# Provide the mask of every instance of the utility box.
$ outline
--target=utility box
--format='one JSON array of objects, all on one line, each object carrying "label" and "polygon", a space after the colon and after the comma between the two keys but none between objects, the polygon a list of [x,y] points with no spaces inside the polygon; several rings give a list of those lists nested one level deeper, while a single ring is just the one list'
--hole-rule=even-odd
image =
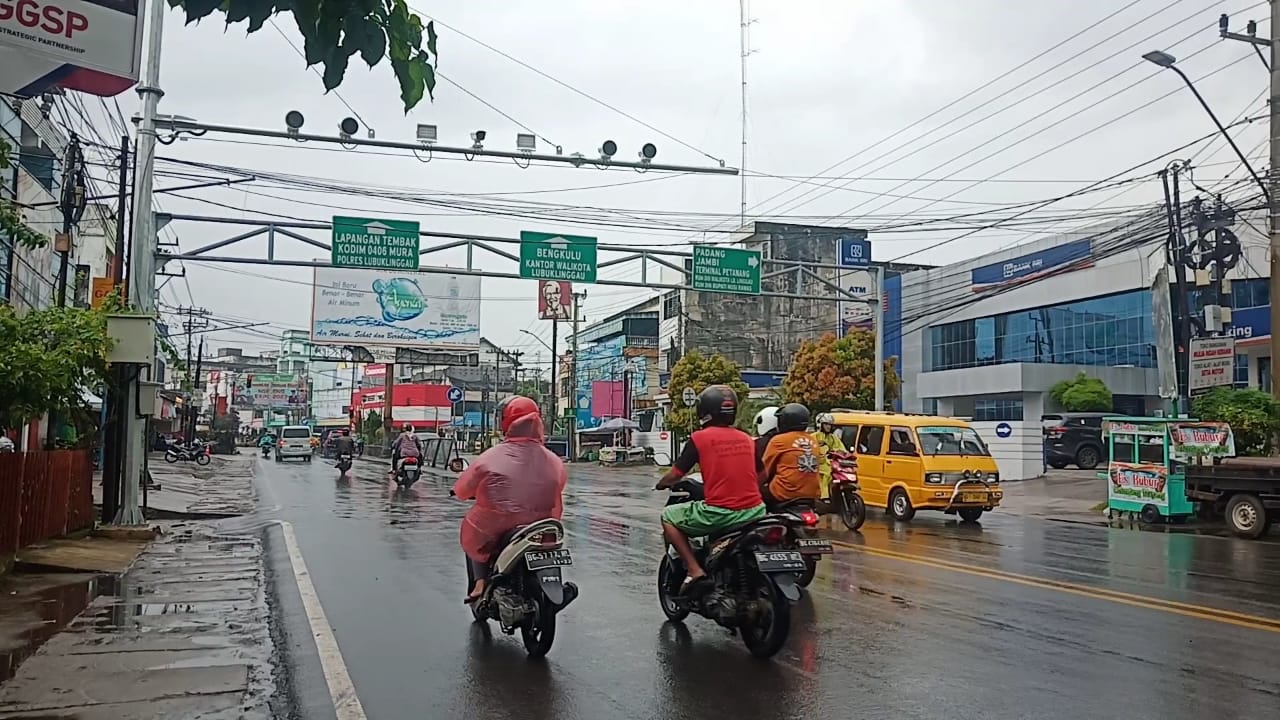
[{"label": "utility box", "polygon": [[146,381],[139,381],[139,398],[138,415],[157,417],[161,416],[161,400],[160,391],[163,387],[162,383]]},{"label": "utility box", "polygon": [[156,339],[156,319],[150,316],[115,314],[107,316],[107,334],[114,344],[107,356],[107,361],[112,364],[139,365],[149,366],[154,363]]}]

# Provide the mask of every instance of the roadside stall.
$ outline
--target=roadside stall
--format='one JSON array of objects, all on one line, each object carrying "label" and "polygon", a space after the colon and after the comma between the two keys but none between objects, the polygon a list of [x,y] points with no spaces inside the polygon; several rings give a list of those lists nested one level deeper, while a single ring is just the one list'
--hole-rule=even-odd
[{"label": "roadside stall", "polygon": [[633,446],[630,442],[631,436],[640,426],[633,421],[621,418],[612,418],[597,427],[579,431],[580,445],[584,453],[594,453],[602,466],[636,465],[651,464],[653,452],[651,448]]},{"label": "roadside stall", "polygon": [[1196,424],[1195,420],[1153,417],[1112,416],[1103,419],[1103,435],[1108,451],[1107,471],[1098,475],[1108,480],[1108,517],[1115,518],[1127,513],[1137,515],[1143,523],[1154,524],[1166,519],[1183,520],[1195,513],[1194,504],[1186,497],[1185,476],[1185,463],[1188,458],[1175,448],[1174,435],[1185,435],[1179,427]]}]

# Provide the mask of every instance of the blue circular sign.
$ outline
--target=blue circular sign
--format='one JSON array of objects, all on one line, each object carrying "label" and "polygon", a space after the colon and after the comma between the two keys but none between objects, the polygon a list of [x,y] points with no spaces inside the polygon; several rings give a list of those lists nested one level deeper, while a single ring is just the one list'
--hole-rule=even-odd
[{"label": "blue circular sign", "polygon": [[1009,438],[1012,434],[1012,427],[1008,423],[1002,422],[997,424],[995,428],[996,435],[1001,438]]},{"label": "blue circular sign", "polygon": [[461,402],[464,396],[464,391],[460,388],[455,386],[451,386],[446,394],[449,401],[454,403]]}]

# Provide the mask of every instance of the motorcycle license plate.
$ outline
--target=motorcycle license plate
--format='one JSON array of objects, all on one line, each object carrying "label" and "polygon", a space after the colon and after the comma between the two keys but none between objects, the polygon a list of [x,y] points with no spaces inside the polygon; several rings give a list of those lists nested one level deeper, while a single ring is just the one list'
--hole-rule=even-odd
[{"label": "motorcycle license plate", "polygon": [[802,555],[799,551],[758,551],[754,554],[759,570],[763,572],[780,572],[803,571],[807,568]]},{"label": "motorcycle license plate", "polygon": [[573,564],[569,550],[564,549],[544,551],[529,551],[524,554],[525,563],[529,570],[537,570],[547,568],[569,566]]},{"label": "motorcycle license plate", "polygon": [[984,492],[966,492],[961,493],[960,502],[971,503],[983,503],[987,501],[987,494]]},{"label": "motorcycle license plate", "polygon": [[829,540],[817,538],[804,538],[797,540],[797,547],[800,553],[810,555],[830,554],[834,552],[833,545]]}]

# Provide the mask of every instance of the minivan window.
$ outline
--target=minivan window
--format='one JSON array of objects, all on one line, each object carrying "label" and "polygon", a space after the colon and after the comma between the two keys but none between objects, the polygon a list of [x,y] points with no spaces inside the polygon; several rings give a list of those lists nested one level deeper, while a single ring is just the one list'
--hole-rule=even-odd
[{"label": "minivan window", "polygon": [[859,432],[856,451],[858,453],[872,455],[879,455],[882,451],[885,429],[883,426],[873,425],[862,426]]},{"label": "minivan window", "polygon": [[851,451],[856,448],[856,440],[858,433],[858,426],[848,426],[840,428],[840,437],[845,448]]},{"label": "minivan window", "polygon": [[943,455],[962,455],[989,456],[989,452],[975,431],[970,428],[945,426],[921,426],[917,431],[923,453],[928,456]]},{"label": "minivan window", "polygon": [[282,431],[282,437],[290,439],[305,438],[309,438],[311,434],[310,430],[306,428],[287,428]]},{"label": "minivan window", "polygon": [[890,430],[889,449],[889,453],[899,455],[918,455],[918,449],[915,444],[913,436],[909,428],[899,426],[895,426]]}]

